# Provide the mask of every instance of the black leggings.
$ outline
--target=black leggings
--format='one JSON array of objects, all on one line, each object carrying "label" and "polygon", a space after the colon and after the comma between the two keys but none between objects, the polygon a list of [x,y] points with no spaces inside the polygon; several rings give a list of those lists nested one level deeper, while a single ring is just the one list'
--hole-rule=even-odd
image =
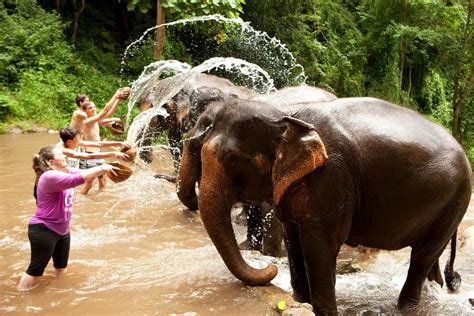
[{"label": "black leggings", "polygon": [[31,261],[26,273],[31,276],[42,276],[47,265],[52,257],[55,269],[62,269],[67,267],[70,247],[70,234],[62,236],[59,235],[49,229],[43,224],[29,224],[28,229],[28,235],[31,247]]}]

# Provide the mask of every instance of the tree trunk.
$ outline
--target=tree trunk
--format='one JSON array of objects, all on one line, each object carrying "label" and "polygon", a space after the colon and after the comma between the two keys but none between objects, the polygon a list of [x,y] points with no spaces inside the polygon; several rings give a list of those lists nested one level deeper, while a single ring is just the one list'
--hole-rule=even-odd
[{"label": "tree trunk", "polygon": [[53,5],[55,9],[55,10],[59,12],[61,8],[61,0],[53,0]]},{"label": "tree trunk", "polygon": [[411,63],[410,62],[409,67],[408,82],[409,80],[407,95],[408,100],[407,100],[409,105],[411,91],[412,83],[412,77],[413,63]]},{"label": "tree trunk", "polygon": [[400,64],[399,83],[399,99],[402,105],[404,104],[403,91],[403,80],[404,60],[404,52],[403,37],[401,37],[400,40]]},{"label": "tree trunk", "polygon": [[164,41],[164,27],[160,27],[165,21],[165,12],[163,8],[160,4],[160,0],[157,0],[157,12],[156,17],[157,23],[156,38],[155,49],[154,47],[153,58],[155,60],[159,60],[161,57],[163,49]]},{"label": "tree trunk", "polygon": [[77,4],[77,0],[72,0],[73,8],[74,8],[73,23],[73,27],[72,31],[71,40],[74,44],[75,43],[78,27],[79,18],[85,7],[85,0],[79,0],[79,5]]}]

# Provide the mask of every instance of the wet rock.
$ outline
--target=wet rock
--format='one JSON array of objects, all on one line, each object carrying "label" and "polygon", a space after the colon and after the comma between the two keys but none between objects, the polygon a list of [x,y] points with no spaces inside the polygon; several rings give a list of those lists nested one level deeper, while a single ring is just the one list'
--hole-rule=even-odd
[{"label": "wet rock", "polygon": [[310,316],[315,315],[312,310],[312,306],[310,304],[306,303],[298,303],[298,304],[287,306],[287,308],[282,312],[280,313],[284,316]]},{"label": "wet rock", "polygon": [[353,260],[349,259],[344,259],[342,260],[338,260],[336,264],[336,274],[343,274],[354,273],[360,271],[361,269],[359,266],[355,265],[354,266]]}]

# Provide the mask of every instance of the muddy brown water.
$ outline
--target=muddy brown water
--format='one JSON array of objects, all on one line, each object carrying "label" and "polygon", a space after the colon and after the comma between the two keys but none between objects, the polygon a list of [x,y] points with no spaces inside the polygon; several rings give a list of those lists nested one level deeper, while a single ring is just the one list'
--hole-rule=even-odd
[{"label": "muddy brown water", "polygon": [[[282,299],[293,305],[286,260],[261,256],[255,252],[244,252],[245,260],[258,267],[273,262],[279,266],[279,274],[270,286],[262,287],[247,287],[232,276],[225,266],[204,230],[198,214],[187,212],[177,198],[174,185],[153,177],[155,172],[172,173],[172,165],[168,152],[157,149],[153,165],[146,167],[135,166],[133,176],[124,183],[114,184],[109,180],[106,192],[98,193],[96,183],[88,196],[75,195],[74,213],[71,228],[72,243],[68,273],[60,278],[53,277],[53,268],[50,262],[38,287],[27,293],[18,292],[15,287],[21,275],[28,265],[30,252],[27,234],[27,223],[34,211],[35,203],[32,193],[34,175],[31,166],[31,157],[44,145],[58,142],[58,134],[12,134],[0,136],[0,164],[2,172],[0,181],[0,313],[18,314],[79,315],[102,314],[127,315],[141,315],[146,314],[163,315],[193,313],[199,315],[278,315],[274,308],[276,302]],[[337,276],[336,292],[339,312],[346,315],[381,313],[390,314],[396,313],[395,304],[408,269],[409,249],[391,252],[379,251],[362,253],[345,248],[341,257],[348,258],[353,257],[361,268],[359,272]],[[459,230],[458,254],[454,268],[464,277],[460,292],[451,294],[434,283],[426,282],[423,291],[423,300],[418,314],[474,314],[469,298],[474,298],[474,207],[472,202]],[[245,236],[245,228],[235,224],[237,238],[240,242]],[[445,251],[440,261],[443,268],[449,252]]]}]

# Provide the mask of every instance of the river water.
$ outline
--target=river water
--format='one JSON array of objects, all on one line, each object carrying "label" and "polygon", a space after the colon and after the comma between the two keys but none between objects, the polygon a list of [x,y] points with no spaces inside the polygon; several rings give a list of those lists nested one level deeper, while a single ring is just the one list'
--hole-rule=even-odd
[{"label": "river water", "polygon": [[[244,256],[252,265],[259,266],[271,261],[279,265],[279,275],[269,287],[247,287],[230,274],[208,237],[197,214],[186,211],[176,196],[174,185],[153,177],[155,172],[171,173],[173,169],[169,153],[163,150],[155,150],[155,159],[150,167],[135,166],[131,179],[118,185],[109,181],[106,192],[98,193],[96,183],[88,196],[76,194],[71,232],[72,240],[68,274],[55,279],[51,262],[38,287],[27,293],[18,292],[15,286],[29,262],[30,251],[27,235],[27,222],[35,210],[35,202],[32,193],[34,175],[31,165],[31,157],[44,145],[58,142],[58,134],[0,134],[0,166],[3,172],[0,181],[0,313],[21,314],[38,313],[52,315],[66,314],[83,315],[97,314],[136,315],[152,314],[159,315],[181,314],[194,315],[278,315],[274,308],[276,302],[283,299],[292,305],[289,277],[285,259],[275,259],[261,256],[254,252],[244,252]],[[395,304],[408,269],[409,249],[394,252],[376,251],[362,254],[345,248],[342,256],[356,258],[355,264],[362,268],[359,272],[337,276],[336,290],[339,312],[348,315],[381,313],[396,314]],[[457,257],[455,267],[464,279],[460,291],[453,294],[433,283],[426,282],[423,291],[423,299],[419,314],[474,314],[469,298],[474,298],[474,262],[471,256],[474,250],[474,207],[471,205],[460,227]],[[245,228],[235,224],[238,242],[244,238]],[[440,260],[443,269],[447,256],[446,251]]]}]

